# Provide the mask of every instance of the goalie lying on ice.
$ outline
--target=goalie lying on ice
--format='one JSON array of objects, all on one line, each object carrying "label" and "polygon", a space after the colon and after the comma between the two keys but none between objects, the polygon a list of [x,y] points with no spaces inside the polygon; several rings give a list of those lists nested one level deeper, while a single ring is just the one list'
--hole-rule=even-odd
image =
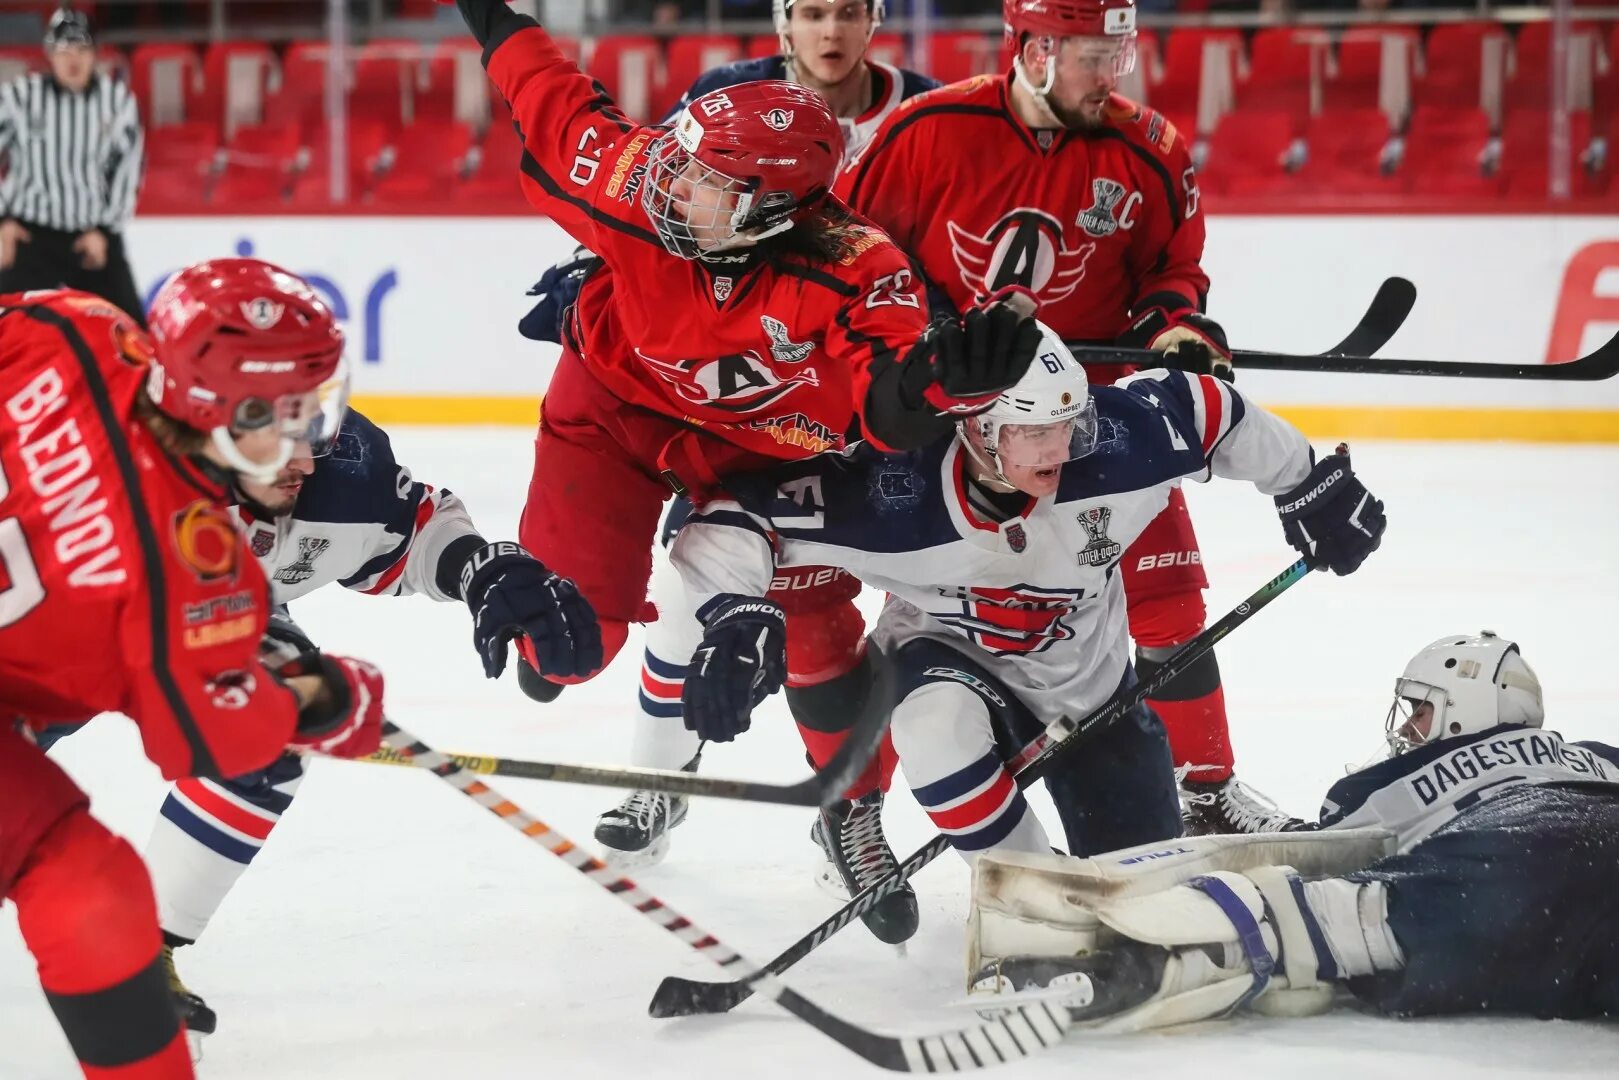
[{"label": "goalie lying on ice", "polygon": [[1487,633],[1444,637],[1418,652],[1399,679],[1386,726],[1390,757],[1346,776],[1327,793],[1319,832],[1186,839],[1083,859],[995,852],[976,866],[967,963],[975,993],[1059,993],[1078,1017],[1106,1030],[1137,1031],[1223,1016],[1245,1006],[1276,1016],[1324,1011],[1342,985],[1363,1002],[1392,1016],[1498,1012],[1571,1019],[1619,1014],[1619,748],[1595,742],[1572,743],[1544,730],[1540,685],[1514,644]]}]

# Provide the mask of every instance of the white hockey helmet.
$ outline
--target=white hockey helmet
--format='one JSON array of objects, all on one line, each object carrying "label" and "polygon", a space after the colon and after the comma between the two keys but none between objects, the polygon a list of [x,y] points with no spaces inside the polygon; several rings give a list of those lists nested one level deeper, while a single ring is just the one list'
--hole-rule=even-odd
[{"label": "white hockey helmet", "polygon": [[[774,23],[783,55],[791,59],[792,51],[789,36],[789,27],[790,11],[798,0],[772,0],[772,7]],[[865,5],[871,17],[871,25],[867,40],[869,41],[883,21],[886,13],[886,0],[866,0]],[[829,4],[834,0],[819,0]],[[807,4],[818,0],[804,0]]]},{"label": "white hockey helmet", "polygon": [[1013,387],[1002,393],[988,409],[959,421],[958,432],[976,459],[980,457],[967,435],[974,430],[980,435],[987,460],[979,462],[995,470],[992,479],[1011,487],[1003,466],[1013,465],[1043,468],[1084,457],[1096,449],[1098,426],[1095,403],[1089,392],[1085,371],[1059,335],[1044,324],[1037,322],[1041,335],[1038,351],[1026,372]]},{"label": "white hockey helmet", "polygon": [[[1452,635],[1433,641],[1412,658],[1395,684],[1395,697],[1385,722],[1386,736],[1391,752],[1396,755],[1437,740],[1481,732],[1504,723],[1539,728],[1545,719],[1539,678],[1521,656],[1518,645],[1486,630],[1477,635]],[[1432,706],[1432,718],[1424,733],[1410,722],[1413,714],[1425,701]]]}]

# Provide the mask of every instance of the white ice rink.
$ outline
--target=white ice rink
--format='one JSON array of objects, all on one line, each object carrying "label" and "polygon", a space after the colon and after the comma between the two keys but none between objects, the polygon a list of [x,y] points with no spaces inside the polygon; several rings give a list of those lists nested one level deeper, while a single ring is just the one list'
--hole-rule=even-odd
[{"label": "white ice rink", "polygon": [[[655,1022],[644,1007],[662,975],[715,976],[707,962],[432,776],[399,769],[320,761],[282,825],[199,944],[182,952],[182,973],[221,1015],[200,1070],[210,1080],[765,1077],[776,1079],[876,1076],[880,1072],[765,1001],[723,1017]],[[1572,737],[1619,742],[1614,633],[1619,604],[1619,448],[1369,443],[1355,446],[1356,470],[1389,507],[1385,546],[1354,578],[1310,577],[1233,635],[1220,650],[1240,775],[1296,812],[1311,813],[1329,782],[1378,749],[1392,680],[1409,653],[1438,635],[1487,627],[1517,638],[1545,686],[1549,725]],[[1253,1018],[1172,1034],[1106,1039],[1083,1036],[996,1075],[1023,1077],[1328,1077],[1614,1075],[1619,1031],[1612,1026],[1496,1020],[1392,1022],[1347,1010],[1302,1022]],[[294,613],[324,647],[375,660],[387,672],[389,711],[397,722],[442,748],[559,760],[619,761],[628,743],[639,651],[634,639],[610,674],[541,708],[521,697],[513,680],[483,680],[463,606],[371,598],[334,588],[300,602]],[[666,862],[641,880],[675,908],[752,959],[772,957],[835,907],[810,881],[809,811],[699,800]],[[917,1033],[974,1019],[944,1004],[961,994],[966,870],[950,854],[918,876],[923,926],[904,959],[853,926],[792,971],[786,981],[817,1002],[860,1024]],[[418,477],[460,492],[487,536],[512,536],[530,465],[527,431],[399,429],[394,447]],[[1211,619],[1291,562],[1269,500],[1235,483],[1188,486],[1211,577]],[[142,846],[163,790],[126,721],[104,718],[57,749],[106,822]],[[42,998],[9,908],[0,917],[0,1080],[67,1080],[79,1074]],[[777,697],[739,743],[706,754],[711,774],[796,779],[806,774],[800,744]],[[609,790],[502,780],[496,786],[570,837],[588,843],[595,815],[619,797]],[[901,784],[885,815],[893,845],[903,856],[932,834]]]}]

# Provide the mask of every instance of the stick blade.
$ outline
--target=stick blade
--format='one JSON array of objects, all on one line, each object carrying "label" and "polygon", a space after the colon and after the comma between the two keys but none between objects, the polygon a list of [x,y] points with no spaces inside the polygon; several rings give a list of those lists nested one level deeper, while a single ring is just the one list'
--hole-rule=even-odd
[{"label": "stick blade", "polygon": [[1409,280],[1399,277],[1390,277],[1381,284],[1361,321],[1344,340],[1321,355],[1331,356],[1372,356],[1390,340],[1403,324],[1414,306],[1417,296],[1416,286]]},{"label": "stick blade", "polygon": [[659,1019],[727,1013],[752,996],[753,990],[743,981],[716,983],[669,976],[662,981],[649,1002],[648,1015]]},{"label": "stick blade", "polygon": [[1563,364],[1548,365],[1552,368],[1562,368],[1570,370],[1564,378],[1596,381],[1609,378],[1619,373],[1619,332],[1592,352],[1576,360]]}]

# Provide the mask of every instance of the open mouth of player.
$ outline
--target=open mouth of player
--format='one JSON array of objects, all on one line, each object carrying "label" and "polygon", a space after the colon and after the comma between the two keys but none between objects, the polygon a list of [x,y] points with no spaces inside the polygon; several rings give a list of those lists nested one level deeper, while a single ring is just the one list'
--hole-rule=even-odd
[{"label": "open mouth of player", "polygon": [[1048,480],[1056,478],[1060,473],[1061,469],[1061,465],[1052,465],[1035,469],[1033,474],[1037,479],[1044,480]]}]

